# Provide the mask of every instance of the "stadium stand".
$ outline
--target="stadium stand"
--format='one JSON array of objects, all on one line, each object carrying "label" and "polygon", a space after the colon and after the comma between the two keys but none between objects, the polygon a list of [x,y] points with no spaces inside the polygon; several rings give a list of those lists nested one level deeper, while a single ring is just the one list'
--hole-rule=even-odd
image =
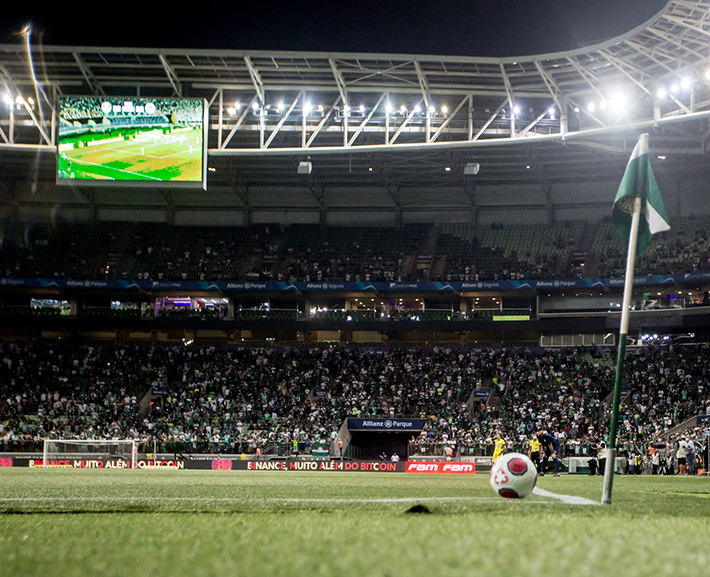
[{"label": "stadium stand", "polygon": [[[524,451],[527,440],[541,426],[555,432],[563,442],[566,456],[586,455],[607,426],[609,396],[614,368],[611,350],[598,348],[545,349],[417,347],[363,348],[328,346],[263,348],[205,345],[167,345],[157,346],[52,342],[14,343],[0,342],[0,446],[3,451],[36,451],[44,438],[132,438],[145,443],[157,442],[163,451],[188,452],[253,453],[259,447],[270,454],[289,450],[295,439],[301,449],[315,442],[331,442],[347,416],[388,417],[416,416],[427,420],[421,435],[411,439],[410,449],[414,455],[437,453],[446,445],[457,447],[458,454],[487,454],[494,432],[503,433],[510,446]],[[671,347],[640,347],[631,354],[627,365],[620,436],[622,446],[645,452],[653,444],[674,441],[669,432],[692,417],[707,413],[710,408],[710,361],[706,344]],[[480,400],[473,392],[490,388],[490,397]],[[690,427],[702,442],[702,426]]]},{"label": "stadium stand", "polygon": [[[45,278],[157,280],[208,280],[369,281],[553,279],[624,276],[625,251],[609,220],[593,225],[580,222],[557,223],[552,226],[528,226],[409,225],[401,229],[356,227],[329,228],[313,225],[230,227],[174,227],[156,224],[108,223],[85,225],[32,226],[24,230],[7,230],[0,253],[0,273],[3,278]],[[637,274],[663,274],[710,270],[710,241],[707,234],[710,218],[680,218],[676,227],[661,235],[638,263]],[[582,250],[593,265],[579,270],[573,266],[574,253]],[[594,234],[589,250],[581,246],[588,234]]]},{"label": "stadium stand", "polygon": [[[169,451],[278,453],[285,447],[331,440],[347,416],[416,416],[427,420],[421,435],[411,439],[410,453],[441,456],[443,446],[456,445],[461,454],[486,454],[497,431],[519,450],[536,427],[547,426],[562,438],[567,454],[590,455],[606,429],[626,250],[609,219],[610,205],[639,132],[649,130],[658,178],[670,185],[672,229],[658,236],[637,263],[629,357],[624,383],[621,443],[638,451],[657,443],[673,443],[679,428],[688,428],[705,443],[700,418],[709,413],[707,344],[710,340],[710,217],[706,214],[708,86],[705,55],[707,0],[667,3],[656,18],[618,38],[566,53],[498,60],[463,57],[305,53],[256,54],[171,50],[158,55],[126,48],[36,46],[45,68],[39,82],[21,44],[6,47],[1,58],[11,92],[4,101],[2,227],[0,266],[0,439],[4,450],[36,450],[45,437],[127,437],[154,442]],[[97,98],[68,96],[65,116],[48,113],[51,96],[75,93],[78,78],[88,93],[156,95],[157,110],[141,112],[137,126],[208,120],[199,182],[177,182],[77,181],[57,164],[56,123],[70,135],[98,133],[127,124],[129,108],[106,117]],[[623,84],[635,105],[619,122],[605,100],[582,102]],[[694,74],[692,93],[661,97],[658,88],[678,70]],[[105,140],[132,139],[129,130]]]}]

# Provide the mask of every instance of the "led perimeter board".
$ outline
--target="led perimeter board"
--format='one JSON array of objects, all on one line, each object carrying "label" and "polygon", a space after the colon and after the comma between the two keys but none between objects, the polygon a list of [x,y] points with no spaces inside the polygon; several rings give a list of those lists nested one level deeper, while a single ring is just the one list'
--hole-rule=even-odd
[{"label": "led perimeter board", "polygon": [[169,184],[206,189],[207,131],[207,107],[204,99],[162,98],[75,97],[63,97],[58,102],[59,120],[57,143],[58,148],[57,184],[82,184],[119,183],[123,186],[130,184],[142,186]]}]

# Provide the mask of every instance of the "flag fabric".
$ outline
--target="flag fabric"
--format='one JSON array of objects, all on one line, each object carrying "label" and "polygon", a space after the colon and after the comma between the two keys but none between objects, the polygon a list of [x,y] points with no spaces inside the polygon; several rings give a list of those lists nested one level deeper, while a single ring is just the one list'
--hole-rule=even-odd
[{"label": "flag fabric", "polygon": [[644,133],[640,137],[633,151],[620,184],[613,206],[612,219],[618,234],[625,242],[629,240],[634,199],[640,196],[642,200],[642,213],[640,218],[636,252],[636,256],[641,255],[650,243],[652,235],[670,229],[669,219],[664,206],[659,187],[652,169],[649,155],[648,134]]}]

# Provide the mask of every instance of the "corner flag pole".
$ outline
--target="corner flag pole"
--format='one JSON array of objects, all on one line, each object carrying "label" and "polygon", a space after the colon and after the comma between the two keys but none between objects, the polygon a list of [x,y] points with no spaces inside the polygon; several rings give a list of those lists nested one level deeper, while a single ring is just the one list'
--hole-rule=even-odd
[{"label": "corner flag pole", "polygon": [[664,206],[659,187],[652,169],[649,156],[649,133],[641,134],[629,160],[617,193],[612,210],[612,220],[621,238],[628,241],[628,251],[622,310],[620,325],[617,363],[607,451],[602,503],[610,505],[616,455],[616,440],[621,398],[621,389],[633,283],[635,260],[649,245],[652,235],[670,229],[669,219]]},{"label": "corner flag pole", "polygon": [[638,233],[642,202],[642,198],[637,196],[634,200],[631,216],[631,223],[622,308],[619,335],[619,339],[611,420],[607,448],[607,456],[604,477],[602,504],[611,504],[611,499],[616,459],[616,438],[621,399],[621,389],[630,311]]}]

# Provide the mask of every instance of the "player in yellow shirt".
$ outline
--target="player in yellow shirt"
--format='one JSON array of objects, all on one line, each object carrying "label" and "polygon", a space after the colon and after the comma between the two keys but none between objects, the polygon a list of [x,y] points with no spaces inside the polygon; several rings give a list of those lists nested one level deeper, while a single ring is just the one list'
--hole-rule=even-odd
[{"label": "player in yellow shirt", "polygon": [[494,464],[498,458],[502,455],[507,447],[505,440],[501,436],[499,432],[494,435],[494,450],[492,458]]},{"label": "player in yellow shirt", "polygon": [[534,464],[538,472],[540,471],[541,455],[541,444],[537,437],[533,436],[529,441],[528,454],[529,457]]}]

